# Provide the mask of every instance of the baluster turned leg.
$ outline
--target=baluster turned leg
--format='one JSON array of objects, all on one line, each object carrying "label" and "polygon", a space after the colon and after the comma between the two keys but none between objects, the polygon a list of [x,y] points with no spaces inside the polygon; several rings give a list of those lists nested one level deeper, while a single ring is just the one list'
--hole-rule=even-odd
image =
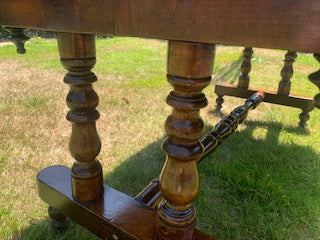
[{"label": "baluster turned leg", "polygon": [[[101,150],[101,142],[96,130],[96,121],[99,117],[99,112],[95,109],[99,101],[98,96],[92,87],[92,83],[97,80],[96,76],[91,70],[96,63],[95,52],[95,39],[94,35],[90,35],[67,33],[59,33],[57,37],[59,52],[62,64],[68,71],[64,78],[64,82],[70,85],[70,90],[67,97],[67,104],[70,109],[67,115],[67,119],[72,123],[72,131],[69,146],[70,153],[75,160],[71,170],[72,176],[72,186],[73,196],[80,201],[89,201],[97,199],[103,195],[103,183],[102,168],[100,163],[96,158]],[[55,227],[65,224],[65,219],[61,213],[53,207],[48,207],[49,216],[53,219],[51,224]]]},{"label": "baluster turned leg", "polygon": [[[68,71],[64,78],[64,82],[70,85],[70,91],[67,97],[67,104],[70,109],[67,115],[67,119],[72,122],[72,132],[69,144],[69,149],[71,154],[76,161],[72,167],[72,186],[73,196],[80,201],[90,201],[101,197],[103,193],[103,185],[102,168],[100,163],[96,158],[100,151],[101,146],[100,139],[97,133],[95,121],[99,118],[99,112],[95,109],[98,104],[98,96],[92,87],[92,83],[97,80],[96,76],[91,70],[95,64],[96,60],[95,55],[95,39],[93,35],[59,33],[57,37],[59,52],[62,64]],[[52,226],[58,228],[65,225],[66,219],[56,208],[49,207],[48,211],[49,215],[52,219]]]},{"label": "baluster turned leg", "polygon": [[95,53],[95,39],[94,35],[60,33],[57,37],[60,57],[62,65],[69,71],[64,78],[64,82],[70,85],[70,91],[67,97],[67,104],[70,109],[67,115],[67,119],[72,123],[72,132],[69,144],[69,149],[71,154],[76,161],[72,167],[72,187],[74,197],[81,201],[90,201],[101,197],[103,193],[103,183],[102,168],[100,163],[96,158],[100,152],[101,144],[96,128],[96,121],[99,117],[99,112],[95,109],[98,104],[99,100],[98,96],[92,87],[92,83],[97,80],[96,75],[91,70],[94,66],[96,62]]},{"label": "baluster turned leg", "polygon": [[198,139],[204,134],[204,124],[199,114],[199,110],[207,105],[207,100],[205,96],[201,91],[210,83],[213,63],[214,45],[209,44],[169,41],[168,58],[168,73],[167,78],[174,88],[167,98],[167,102],[173,109],[172,114],[167,118],[165,127],[168,138],[163,144],[163,149],[167,156],[166,162],[162,170],[160,177],[160,187],[165,200],[160,203],[158,208],[157,231],[158,239],[165,240],[191,240],[195,221],[196,213],[192,203],[199,190],[199,178],[197,168],[197,161],[204,150]]},{"label": "baluster turned leg", "polygon": [[297,56],[296,52],[292,51],[288,51],[285,56],[284,63],[284,65],[281,71],[281,76],[282,78],[279,83],[278,90],[278,94],[285,95],[289,95],[290,93],[291,86],[291,82],[290,80],[293,75],[293,63],[294,63]]},{"label": "baluster turned leg", "polygon": [[300,118],[299,126],[302,127],[302,128],[307,126],[307,122],[310,118],[309,112],[312,110],[303,110],[303,112],[299,114],[299,120]]},{"label": "baluster turned leg", "polygon": [[240,77],[239,75],[238,87],[241,88],[247,89],[249,86],[250,78],[249,74],[251,70],[251,61],[253,54],[253,49],[250,47],[245,47],[244,51],[243,52],[243,61],[240,68],[241,72]]},{"label": "baluster turned leg", "polygon": [[[95,39],[94,35],[90,35],[69,33],[59,33],[57,36],[60,58],[62,64],[68,71],[64,78],[64,82],[70,85],[70,90],[67,97],[67,104],[70,109],[67,115],[67,119],[72,123],[72,131],[69,146],[70,153],[75,160],[71,170],[72,188],[72,194],[77,200],[85,202],[95,200],[103,195],[103,185],[102,168],[100,163],[96,158],[100,152],[101,144],[96,128],[96,121],[99,117],[99,112],[95,109],[98,104],[99,100],[97,93],[93,89],[91,84],[98,79],[91,70],[96,63],[95,52]],[[48,211],[49,215],[52,219],[52,226],[58,228],[66,223],[66,218],[55,208],[49,207]]]},{"label": "baluster turned leg", "polygon": [[[294,51],[287,51],[284,61],[284,65],[281,71],[281,76],[282,78],[279,83],[278,88],[278,94],[280,95],[284,95],[288,96],[290,94],[291,86],[291,79],[293,75],[294,72],[293,67],[293,62],[294,64],[296,57],[297,59],[297,53]],[[299,115],[300,123],[299,121],[299,126],[304,127],[307,125],[306,121],[308,121],[310,117],[309,113],[310,109],[303,109],[303,112]]]},{"label": "baluster turned leg", "polygon": [[[320,70],[317,70],[319,71],[313,73],[309,75],[309,80],[314,84],[320,89]],[[318,108],[319,110],[320,108],[320,93],[318,94],[314,97],[314,106]],[[319,63],[320,61],[320,53],[316,53],[315,55],[314,53],[314,57]]]},{"label": "baluster turned leg", "polygon": [[222,95],[218,95],[217,99],[216,97],[216,102],[217,106],[216,104],[216,109],[220,111],[222,109],[222,105],[224,102],[223,96]]}]

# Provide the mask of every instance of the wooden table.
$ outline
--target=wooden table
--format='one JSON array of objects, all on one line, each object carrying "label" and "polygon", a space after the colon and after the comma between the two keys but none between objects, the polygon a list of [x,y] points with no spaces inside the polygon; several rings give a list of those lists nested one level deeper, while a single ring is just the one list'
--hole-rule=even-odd
[{"label": "wooden table", "polygon": [[[70,110],[66,117],[72,124],[72,133],[70,143],[70,151],[75,160],[71,170],[63,166],[53,166],[40,171],[38,175],[39,194],[42,199],[50,205],[49,212],[56,227],[63,226],[66,214],[99,236],[106,239],[161,239],[165,240],[214,239],[194,229],[196,213],[192,203],[199,190],[199,178],[196,164],[205,153],[204,126],[198,111],[208,103],[202,90],[210,83],[213,65],[215,44],[269,48],[315,53],[315,58],[320,61],[320,16],[320,4],[318,0],[301,1],[297,0],[243,0],[239,1],[227,0],[187,0],[183,1],[167,0],[21,0],[0,0],[0,24],[11,27],[42,29],[58,32],[58,45],[62,65],[68,70],[63,81],[70,85],[70,91],[67,97],[67,104]],[[91,70],[95,64],[95,33],[117,36],[133,36],[168,40],[168,60],[167,77],[174,89],[167,98],[167,103],[173,107],[173,112],[167,119],[165,128],[168,137],[163,144],[163,150],[168,155],[160,177],[160,187],[163,198],[156,211],[149,204],[155,196],[152,191],[159,185],[153,183],[143,191],[136,200],[103,184],[101,164],[96,159],[100,151],[101,143],[94,123],[100,116],[96,108],[99,99],[91,85],[98,79]],[[230,130],[241,121],[233,115],[224,124],[220,134],[226,129]],[[309,79],[320,88],[320,71],[310,75]],[[314,105],[320,108],[320,93],[314,98]],[[220,139],[223,134],[215,137]]]}]

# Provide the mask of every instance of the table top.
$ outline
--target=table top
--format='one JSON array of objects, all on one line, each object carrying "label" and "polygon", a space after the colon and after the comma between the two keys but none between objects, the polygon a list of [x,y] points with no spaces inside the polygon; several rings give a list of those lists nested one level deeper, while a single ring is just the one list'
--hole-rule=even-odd
[{"label": "table top", "polygon": [[215,43],[233,45],[283,49],[306,52],[320,52],[320,4],[319,0],[310,0],[306,1],[296,0],[189,0],[182,1],[170,0],[31,0],[0,0],[0,24],[19,27],[40,29],[64,32],[91,33],[97,33],[116,36],[129,36],[199,42]]}]

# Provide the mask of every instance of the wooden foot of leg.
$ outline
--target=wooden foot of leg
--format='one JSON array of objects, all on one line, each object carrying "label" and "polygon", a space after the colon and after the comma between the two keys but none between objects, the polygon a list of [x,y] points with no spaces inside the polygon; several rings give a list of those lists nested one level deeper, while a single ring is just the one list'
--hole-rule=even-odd
[{"label": "wooden foot of leg", "polygon": [[57,231],[62,231],[66,228],[68,221],[67,217],[64,215],[57,209],[53,207],[49,206],[48,209],[48,214],[51,219],[51,225],[53,228],[59,230]]},{"label": "wooden foot of leg", "polygon": [[216,107],[217,110],[221,110],[222,109],[222,105],[224,102],[223,96],[219,95],[218,96],[216,99],[217,106]]},{"label": "wooden foot of leg", "polygon": [[310,118],[309,112],[308,111],[304,111],[299,115],[300,123],[299,121],[299,126],[304,128],[305,127],[307,126],[307,122]]}]

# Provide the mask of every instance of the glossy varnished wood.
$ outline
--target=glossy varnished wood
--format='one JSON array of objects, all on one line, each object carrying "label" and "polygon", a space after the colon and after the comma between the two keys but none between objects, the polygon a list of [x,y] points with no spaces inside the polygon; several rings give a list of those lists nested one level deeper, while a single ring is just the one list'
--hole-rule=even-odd
[{"label": "glossy varnished wood", "polygon": [[160,183],[159,179],[154,179],[135,197],[136,200],[141,202],[145,204],[145,205],[154,209],[156,209],[158,206],[161,200],[163,200],[160,190]]},{"label": "glossy varnished wood", "polygon": [[288,95],[290,94],[291,86],[291,82],[290,80],[293,75],[294,72],[293,67],[293,62],[294,64],[296,57],[297,59],[297,53],[292,51],[289,51],[285,54],[284,65],[281,71],[281,77],[282,77],[279,83],[278,90],[278,94],[284,95]]},{"label": "glossy varnished wood", "polygon": [[174,41],[169,41],[168,48],[167,79],[174,89],[167,97],[167,102],[173,109],[172,114],[166,119],[165,129],[168,137],[163,143],[162,148],[168,157],[160,175],[160,186],[161,192],[165,200],[160,203],[158,210],[158,215],[157,228],[158,238],[162,240],[191,240],[195,222],[196,214],[192,202],[198,193],[199,189],[199,177],[197,169],[197,161],[203,152],[199,139],[204,133],[204,124],[199,114],[199,110],[207,105],[207,100],[202,91],[210,82],[212,72],[214,52],[214,45],[208,44]]},{"label": "glossy varnished wood", "polygon": [[[70,174],[70,169],[64,166],[51,166],[40,171],[37,176],[38,189],[41,199],[50,205],[58,209],[64,214],[85,227],[103,239],[136,240],[150,240],[155,239],[155,229],[156,211],[152,209],[124,194],[107,186],[104,186],[104,196],[97,200],[89,202],[78,202],[72,195]],[[192,240],[213,240],[215,239],[196,230],[195,229]]]},{"label": "glossy varnished wood", "polygon": [[[320,89],[320,70],[317,71],[309,75],[309,80],[314,84]],[[315,107],[319,108],[320,110],[320,93],[318,93],[314,98],[314,103]],[[315,53],[314,56],[314,57],[320,64],[320,55],[319,53]]]},{"label": "glossy varnished wood", "polygon": [[223,97],[224,95],[238,97],[247,98],[251,94],[256,91],[263,91],[266,93],[266,97],[265,101],[271,103],[289,106],[302,109],[302,113],[300,113],[299,118],[300,119],[299,124],[300,127],[306,127],[308,121],[310,117],[309,112],[313,110],[313,105],[311,97],[301,96],[294,94],[290,94],[291,86],[291,78],[294,72],[293,68],[293,64],[298,54],[294,51],[289,51],[285,54],[284,65],[280,72],[281,78],[279,83],[277,92],[271,90],[259,89],[249,89],[249,73],[251,69],[251,65],[250,60],[252,56],[252,48],[245,48],[244,53],[244,59],[241,66],[241,73],[239,79],[238,88],[232,85],[228,84],[216,84],[215,88],[215,92],[217,95],[216,104],[217,102],[217,110],[221,110],[224,101]]},{"label": "glossy varnished wood", "polygon": [[73,165],[72,170],[72,179],[73,193],[76,198],[81,201],[90,201],[98,198],[103,195],[103,183],[102,168],[100,163],[96,158],[100,152],[101,144],[96,128],[96,121],[99,117],[99,112],[95,109],[99,101],[98,95],[93,89],[92,85],[97,79],[96,75],[91,70],[96,63],[95,52],[95,39],[94,35],[59,33],[57,37],[59,52],[62,64],[68,71],[64,78],[64,82],[70,85],[70,90],[67,97],[67,104],[70,109],[67,115],[67,119],[72,123],[72,132],[69,144],[69,149],[71,154],[76,161]]},{"label": "glossy varnished wood", "polygon": [[267,90],[263,89],[255,88],[242,89],[237,87],[236,85],[226,84],[216,84],[215,91],[218,95],[224,95],[237,97],[242,98],[247,98],[249,97],[256,92],[257,92],[261,91],[265,93],[265,97],[264,101],[269,103],[273,103],[302,109],[309,112],[310,111],[314,108],[313,103],[313,99],[310,97],[293,94],[288,95],[290,96],[282,95],[278,95],[276,91]]},{"label": "glossy varnished wood", "polygon": [[169,0],[163,1],[153,0],[35,0],[0,0],[0,23],[4,25],[60,31],[84,33],[100,33],[119,36],[131,36],[166,39],[210,43],[220,43],[233,45],[285,49],[312,53],[320,52],[320,30],[318,26],[320,21],[320,5],[318,0],[303,1],[299,0],[243,0],[239,1],[229,0],[189,0],[183,1]]},{"label": "glossy varnished wood", "polygon": [[[67,167],[55,166],[42,170],[38,175],[39,195],[50,206],[49,215],[60,224],[67,215],[102,238],[115,239],[208,240],[212,238],[194,229],[196,213],[192,203],[199,190],[199,175],[197,169],[197,163],[206,152],[207,135],[203,136],[204,132],[204,124],[199,114],[200,109],[208,104],[202,89],[210,83],[213,60],[214,44],[219,43],[233,45],[285,49],[293,51],[320,53],[320,7],[319,0],[302,1],[298,0],[223,0],[188,0],[184,1],[168,0],[164,1],[150,0],[0,0],[0,24],[11,27],[44,29],[58,32],[58,45],[62,64],[68,71],[63,80],[71,87],[66,101],[70,110],[66,118],[72,123],[72,134],[70,142],[70,151],[75,160],[71,172]],[[117,191],[102,184],[102,167],[97,159],[101,145],[95,123],[99,116],[97,109],[98,97],[91,84],[96,81],[96,75],[91,71],[96,61],[95,56],[94,33],[119,36],[132,36],[162,39],[169,39],[168,62],[168,79],[174,89],[167,98],[167,102],[173,109],[172,113],[167,119],[165,127],[168,137],[163,144],[163,149],[167,156],[166,162],[161,173],[159,186],[164,198],[157,211],[153,211],[159,197],[157,182],[146,188],[135,200]],[[313,107],[311,98],[289,94],[290,66],[291,62],[286,62],[280,93],[265,91],[265,101],[304,109],[299,119],[308,119],[308,113]],[[242,81],[240,87],[225,85],[217,85],[216,90],[219,96],[217,103],[222,105],[224,95],[247,98],[260,89],[247,88],[248,82]],[[235,111],[234,116],[223,120],[217,129],[220,139],[226,138],[243,118],[249,108],[241,112]],[[244,81],[250,70],[248,63],[250,56],[249,51],[242,71]],[[310,75],[309,79],[319,87],[319,71]],[[320,107],[320,93],[314,99],[315,106]],[[315,54],[316,60],[320,59],[319,54]],[[215,148],[209,145],[208,152]]]},{"label": "glossy varnished wood", "polygon": [[239,75],[238,87],[241,88],[245,88],[245,89],[249,87],[249,84],[250,78],[249,74],[251,70],[251,61],[253,54],[253,49],[250,47],[245,47],[245,48],[243,52],[243,59],[240,70],[241,72],[240,77]]},{"label": "glossy varnished wood", "polygon": [[[197,162],[200,163],[205,157],[214,152],[221,142],[229,137],[246,118],[250,110],[254,109],[263,101],[264,97],[264,92],[258,92],[253,94],[250,98],[246,100],[245,104],[236,108],[227,116],[222,119],[212,130],[201,137],[199,141],[202,146],[204,150],[201,156],[199,157]],[[143,202],[146,205],[154,209],[157,207],[157,203],[163,200],[163,196],[160,190],[160,183],[158,179],[155,179],[147,186],[137,195],[136,200]]]},{"label": "glossy varnished wood", "polygon": [[48,214],[51,219],[51,226],[59,231],[64,231],[67,226],[68,220],[66,216],[61,213],[58,209],[51,206],[49,206],[48,209]]},{"label": "glossy varnished wood", "polygon": [[199,159],[198,162],[204,159],[208,155],[214,151],[222,141],[226,139],[237,129],[238,125],[242,123],[246,119],[248,114],[250,110],[255,109],[264,99],[266,95],[262,92],[256,92],[249,98],[246,101],[242,106],[237,107],[228,115],[223,118],[212,130],[201,137],[200,142],[203,146],[204,151],[202,155]]}]

